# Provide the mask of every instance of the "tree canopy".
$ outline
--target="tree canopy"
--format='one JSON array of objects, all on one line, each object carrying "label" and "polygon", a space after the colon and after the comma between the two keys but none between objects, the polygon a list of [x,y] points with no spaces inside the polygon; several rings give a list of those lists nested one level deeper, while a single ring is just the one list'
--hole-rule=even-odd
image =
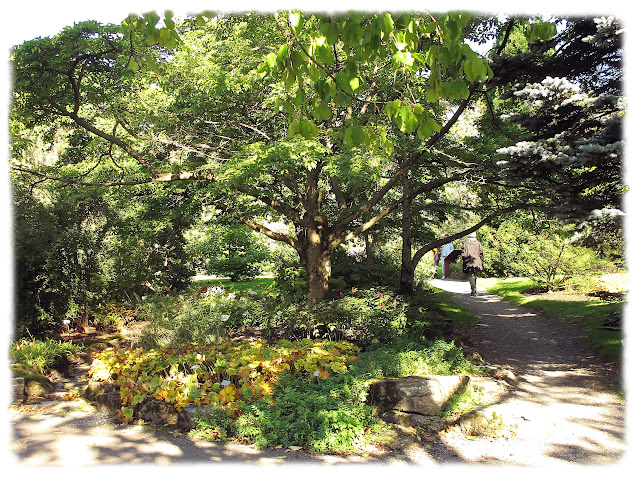
[{"label": "tree canopy", "polygon": [[[11,112],[14,181],[32,186],[48,180],[59,186],[117,189],[151,204],[158,219],[169,214],[171,235],[178,240],[199,207],[207,205],[229,221],[242,222],[261,234],[294,248],[308,274],[308,301],[315,302],[327,294],[333,252],[340,245],[367,232],[404,206],[427,214],[427,219],[472,208],[481,216],[457,232],[430,232],[412,252],[414,264],[430,249],[464,235],[506,213],[522,208],[539,208],[577,218],[597,208],[618,207],[623,189],[621,179],[621,125],[624,109],[620,89],[622,46],[616,20],[562,19],[546,22],[526,17],[500,19],[461,12],[309,14],[295,11],[273,13],[203,14],[177,22],[169,15],[130,16],[119,26],[87,22],[67,28],[55,36],[28,41],[13,50],[14,85]],[[36,161],[29,152],[34,140],[63,146],[51,161]],[[463,184],[476,198],[473,206],[446,198],[444,188]],[[453,127],[472,111],[480,112],[472,135],[454,135]],[[495,47],[485,58],[472,49],[475,41],[486,40]],[[275,229],[273,221],[282,221],[287,226]]]}]

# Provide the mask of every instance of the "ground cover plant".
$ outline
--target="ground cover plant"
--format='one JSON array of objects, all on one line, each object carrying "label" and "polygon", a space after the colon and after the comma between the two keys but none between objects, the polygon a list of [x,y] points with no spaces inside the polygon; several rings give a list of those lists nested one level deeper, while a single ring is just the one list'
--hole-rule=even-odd
[{"label": "ground cover plant", "polygon": [[467,374],[480,372],[453,342],[437,340],[426,345],[403,341],[390,345],[381,345],[363,353],[352,343],[305,339],[297,342],[282,340],[272,345],[260,341],[226,342],[215,345],[186,345],[181,348],[105,350],[97,355],[91,368],[90,375],[93,380],[113,383],[118,387],[122,406],[117,415],[124,422],[134,422],[141,405],[147,400],[157,400],[169,403],[179,411],[190,405],[205,407],[195,415],[196,425],[190,435],[219,440],[234,438],[250,442],[260,447],[290,446],[294,445],[318,451],[355,451],[368,441],[367,433],[380,430],[383,426],[372,414],[372,406],[367,404],[368,380],[383,376],[399,376],[411,374]]},{"label": "ground cover plant", "polygon": [[578,300],[572,299],[563,300],[559,298],[549,299],[539,298],[535,295],[528,295],[527,293],[537,288],[538,284],[529,279],[517,278],[509,279],[480,279],[479,281],[489,292],[494,293],[513,303],[540,310],[549,316],[573,323],[579,330],[585,334],[588,341],[600,355],[609,359],[620,360],[622,352],[622,343],[623,333],[621,329],[611,329],[606,327],[608,321],[613,317],[621,319],[624,303],[620,298],[610,300],[593,297]]},{"label": "ground cover plant", "polygon": [[[197,281],[186,295],[149,298],[137,311],[137,318],[148,321],[134,349],[108,349],[96,355],[90,374],[93,380],[113,383],[117,386],[122,404],[118,417],[125,422],[135,421],[140,408],[148,399],[165,402],[180,410],[190,406],[202,407],[194,417],[196,425],[190,435],[217,440],[238,439],[263,447],[291,444],[318,451],[354,451],[370,440],[369,434],[383,427],[372,414],[372,406],[367,404],[368,380],[385,376],[481,373],[455,344],[442,338],[453,322],[446,316],[454,312],[451,299],[442,293],[420,292],[411,298],[397,295],[388,287],[358,288],[336,280],[331,297],[309,308],[306,302],[284,297],[265,280],[260,289],[247,289],[244,282]],[[253,332],[252,340],[238,340],[238,334],[249,331]]]}]

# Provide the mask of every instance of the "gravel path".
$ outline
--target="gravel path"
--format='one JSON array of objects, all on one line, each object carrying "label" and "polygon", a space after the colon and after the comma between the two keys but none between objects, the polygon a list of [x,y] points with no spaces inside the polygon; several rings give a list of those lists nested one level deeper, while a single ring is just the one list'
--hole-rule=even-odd
[{"label": "gravel path", "polygon": [[471,346],[489,364],[510,369],[516,376],[509,394],[499,402],[482,409],[485,416],[499,415],[506,427],[514,432],[514,437],[491,439],[469,439],[462,432],[454,430],[441,436],[441,440],[465,462],[501,465],[548,467],[571,464],[588,465],[611,465],[622,461],[625,450],[625,403],[611,390],[611,373],[604,375],[608,368],[581,341],[570,326],[552,320],[538,313],[508,303],[480,288],[477,297],[471,297],[469,284],[465,282],[435,279],[430,283],[435,287],[454,293],[454,301],[476,313],[477,324],[465,332]]},{"label": "gravel path", "polygon": [[454,293],[454,300],[476,313],[477,325],[464,332],[470,346],[489,364],[511,370],[515,375],[508,394],[496,403],[482,409],[482,414],[490,418],[495,413],[504,425],[497,437],[471,437],[458,427],[435,436],[425,444],[409,444],[403,451],[382,455],[374,451],[367,455],[351,456],[319,455],[293,449],[277,449],[261,451],[246,445],[204,442],[159,429],[115,425],[108,416],[97,413],[78,400],[55,399],[36,405],[9,409],[9,419],[13,429],[11,447],[19,466],[171,465],[215,465],[219,467],[256,466],[325,466],[329,465],[398,466],[475,465],[557,467],[576,465],[619,465],[625,454],[625,405],[612,391],[602,373],[605,367],[565,326],[541,315],[507,303],[479,288],[478,297],[470,297],[468,282],[433,280],[432,286]]}]

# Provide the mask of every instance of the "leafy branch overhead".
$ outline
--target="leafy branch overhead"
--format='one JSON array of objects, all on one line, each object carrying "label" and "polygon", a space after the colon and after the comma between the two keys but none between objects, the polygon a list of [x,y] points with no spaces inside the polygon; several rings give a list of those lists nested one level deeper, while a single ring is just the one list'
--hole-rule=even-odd
[{"label": "leafy branch overhead", "polygon": [[[283,82],[290,96],[277,106],[289,115],[290,135],[299,134],[306,138],[317,136],[318,124],[329,122],[333,128],[340,125],[345,129],[344,140],[349,147],[365,146],[372,151],[381,150],[391,153],[393,146],[385,126],[367,112],[378,113],[383,111],[402,133],[416,132],[420,139],[425,139],[440,128],[431,106],[441,99],[452,101],[468,98],[470,85],[491,78],[492,72],[486,60],[479,57],[464,41],[464,30],[471,18],[469,13],[450,13],[437,18],[431,15],[412,16],[406,13],[394,15],[385,13],[368,16],[358,13],[329,17],[306,16],[299,12],[277,15],[288,40],[266,56],[260,72]],[[384,85],[391,77],[392,85]]]}]

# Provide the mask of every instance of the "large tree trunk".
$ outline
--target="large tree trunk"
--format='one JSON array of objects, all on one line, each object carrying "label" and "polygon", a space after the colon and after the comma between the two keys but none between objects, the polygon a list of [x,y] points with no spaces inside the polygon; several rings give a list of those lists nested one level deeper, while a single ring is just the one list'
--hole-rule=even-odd
[{"label": "large tree trunk", "polygon": [[406,199],[402,203],[402,242],[401,267],[399,293],[405,295],[412,295],[414,292],[414,278],[415,270],[412,259],[412,240],[413,240],[411,228],[411,202],[408,196],[410,188],[409,181],[406,175],[402,180],[403,191],[403,195]]},{"label": "large tree trunk", "polygon": [[319,234],[316,234],[317,238],[314,239],[314,235],[310,235],[306,250],[307,288],[307,304],[312,305],[325,298],[329,290],[329,281],[331,274],[331,252],[326,244],[322,240]]},{"label": "large tree trunk", "polygon": [[327,227],[326,219],[320,215],[320,207],[322,200],[318,187],[319,176],[323,165],[319,162],[316,167],[308,171],[305,193],[306,212],[302,220],[304,227],[305,239],[301,253],[307,270],[307,304],[311,305],[325,298],[329,289],[329,281],[331,274],[331,264],[332,248],[330,244],[331,234]]}]

